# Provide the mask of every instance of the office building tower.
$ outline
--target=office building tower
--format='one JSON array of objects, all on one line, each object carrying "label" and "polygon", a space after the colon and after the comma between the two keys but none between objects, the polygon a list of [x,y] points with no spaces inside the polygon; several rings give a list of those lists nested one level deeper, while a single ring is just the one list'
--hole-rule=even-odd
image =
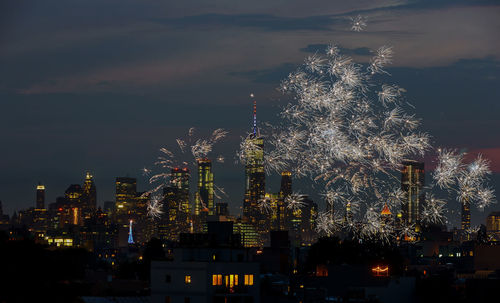
[{"label": "office building tower", "polygon": [[281,196],[285,197],[289,196],[292,192],[292,177],[291,172],[287,171],[283,171],[281,174],[281,181],[280,192]]},{"label": "office building tower", "polygon": [[302,202],[304,205],[300,208],[289,210],[286,217],[286,220],[291,242],[296,247],[307,245],[311,245],[315,239],[315,229],[317,214],[317,204],[310,199],[306,196],[304,196]]},{"label": "office building tower", "polygon": [[281,193],[271,194],[267,193],[265,197],[270,205],[270,210],[268,216],[270,216],[270,230],[280,231],[287,230],[287,225],[286,221],[287,215],[287,211],[284,198]]},{"label": "office building tower", "polygon": [[83,186],[82,202],[84,215],[85,218],[88,218],[95,212],[97,203],[96,192],[96,187],[94,183],[93,176],[88,172],[87,171]]},{"label": "office building tower", "polygon": [[205,158],[197,159],[198,171],[198,177],[197,190],[195,200],[195,215],[213,215],[215,210],[214,199],[214,187],[213,180],[212,165],[211,160]]},{"label": "office building tower", "polygon": [[82,187],[78,184],[71,184],[65,192],[65,205],[62,206],[65,215],[63,217],[65,218],[64,222],[73,225],[83,225],[82,208],[82,199],[83,191]]},{"label": "office building tower", "polygon": [[[136,188],[136,179],[127,177],[118,177],[115,182],[116,194],[115,193],[116,209],[117,213],[119,213],[129,209],[133,204],[137,193]],[[128,219],[127,222],[128,225]]]},{"label": "office building tower", "polygon": [[461,203],[461,227],[462,231],[468,230],[470,228],[471,220],[470,205],[470,201],[467,199]]},{"label": "office building tower", "polygon": [[[174,168],[171,170],[170,181],[170,187],[174,188],[178,205],[179,210],[182,216],[182,220],[189,220],[189,215],[191,211],[189,200],[189,193],[190,187],[189,182],[190,174],[188,168]],[[212,191],[213,189],[213,176],[212,178]]]},{"label": "office building tower", "polygon": [[259,204],[259,200],[265,198],[265,182],[264,159],[264,141],[257,127],[256,121],[256,104],[254,101],[253,120],[253,132],[248,136],[246,144],[248,147],[245,151],[245,191],[243,207],[243,218],[254,225],[259,234],[263,236],[269,232],[269,224],[270,220],[266,214],[262,212],[258,205]]},{"label": "office building tower", "polygon": [[129,221],[133,214],[136,201],[137,192],[136,187],[137,182],[135,178],[123,177],[116,178],[115,187],[116,190],[115,197],[116,208],[115,209],[114,219],[117,225],[118,233],[118,247],[128,247],[128,235]]},{"label": "office building tower", "polygon": [[45,186],[39,183],[36,188],[36,209],[44,209],[45,207]]},{"label": "office building tower", "polygon": [[405,198],[402,204],[402,217],[404,222],[408,224],[416,224],[418,229],[422,209],[425,197],[424,195],[423,188],[425,184],[425,176],[424,163],[415,161],[404,161],[403,163],[401,183],[402,189],[405,193]]},{"label": "office building tower", "polygon": [[492,212],[487,216],[486,223],[486,231],[488,238],[492,241],[500,241],[500,212],[498,211],[496,212]]}]

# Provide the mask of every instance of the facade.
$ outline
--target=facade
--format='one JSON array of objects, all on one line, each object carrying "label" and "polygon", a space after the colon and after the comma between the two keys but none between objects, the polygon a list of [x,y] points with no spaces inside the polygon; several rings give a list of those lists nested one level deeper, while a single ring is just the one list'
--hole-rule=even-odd
[{"label": "facade", "polygon": [[265,198],[265,182],[264,159],[264,141],[256,125],[256,104],[254,101],[253,124],[253,132],[246,139],[247,142],[245,143],[248,147],[245,151],[245,192],[243,206],[243,218],[253,225],[263,239],[269,230],[269,217],[261,211],[258,205],[260,199]]},{"label": "facade", "polygon": [[492,212],[487,216],[486,223],[486,230],[488,238],[493,241],[500,241],[500,212]]},{"label": "facade", "polygon": [[36,209],[44,209],[45,207],[45,186],[39,183],[36,188]]},{"label": "facade", "polygon": [[415,224],[418,226],[420,222],[420,218],[425,197],[424,195],[423,188],[425,184],[425,176],[424,163],[415,161],[404,161],[403,163],[401,183],[402,189],[406,193],[406,198],[402,206],[402,217],[405,222],[409,224]]},{"label": "facade", "polygon": [[215,210],[214,199],[213,175],[212,170],[212,165],[211,160],[205,158],[197,159],[198,169],[198,179],[197,190],[195,200],[195,215],[199,216],[204,214],[209,215],[213,215]]},{"label": "facade", "polygon": [[114,215],[114,219],[117,225],[118,233],[118,243],[119,247],[124,247],[128,246],[128,242],[129,222],[134,211],[135,206],[137,199],[136,182],[136,178],[122,177],[117,177],[115,183],[116,189],[115,200],[116,206]]},{"label": "facade", "polygon": [[96,210],[97,202],[96,192],[96,188],[93,177],[88,171],[86,175],[83,186],[83,190],[82,197],[83,214],[84,218],[90,218]]},{"label": "facade", "polygon": [[470,228],[471,220],[470,206],[470,202],[467,198],[467,200],[462,202],[461,205],[461,227],[462,231],[464,231]]},{"label": "facade", "polygon": [[260,297],[259,264],[251,261],[249,251],[242,247],[239,239],[239,235],[233,234],[233,222],[207,222],[209,233],[181,234],[179,248],[175,248],[173,252],[173,261],[153,261],[151,265],[151,302],[189,303],[240,302],[246,302],[250,303],[259,302]]}]

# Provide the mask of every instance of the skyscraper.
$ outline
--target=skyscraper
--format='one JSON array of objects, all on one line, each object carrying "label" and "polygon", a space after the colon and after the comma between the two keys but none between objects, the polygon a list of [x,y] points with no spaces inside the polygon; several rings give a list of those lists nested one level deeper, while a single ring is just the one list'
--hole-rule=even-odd
[{"label": "skyscraper", "polygon": [[96,209],[97,202],[96,201],[96,188],[94,183],[93,176],[88,172],[87,171],[83,186],[82,202],[83,206],[83,211],[85,218],[89,218],[91,215]]},{"label": "skyscraper", "polygon": [[248,147],[245,151],[245,191],[243,207],[243,218],[255,226],[257,231],[261,234],[267,233],[269,229],[269,218],[260,211],[258,204],[259,200],[265,197],[265,182],[264,159],[264,141],[257,127],[256,121],[256,104],[254,100],[253,121],[253,131],[247,138],[246,146]]},{"label": "skyscraper", "polygon": [[44,209],[45,207],[45,186],[39,183],[36,188],[36,209]]},{"label": "skyscraper", "polygon": [[284,197],[289,196],[292,192],[292,181],[291,172],[287,171],[283,171],[281,174],[281,179],[280,194]]},{"label": "skyscraper", "polygon": [[198,179],[197,190],[195,200],[195,215],[199,215],[203,213],[209,215],[213,215],[215,210],[214,199],[214,191],[212,167],[211,160],[205,158],[197,159],[198,169]]},{"label": "skyscraper", "polygon": [[425,196],[424,195],[423,188],[425,184],[425,176],[424,163],[415,161],[404,161],[403,163],[401,183],[402,189],[406,195],[402,205],[402,217],[405,223],[414,224],[418,226]]},{"label": "skyscraper", "polygon": [[126,247],[128,244],[128,235],[129,221],[133,213],[136,202],[137,191],[136,188],[136,179],[127,177],[116,177],[115,188],[116,188],[115,199],[116,206],[115,210],[114,219],[118,226],[118,245],[121,247]]},{"label": "skyscraper", "polygon": [[461,229],[464,231],[470,228],[471,217],[470,208],[470,201],[467,199],[461,203]]},{"label": "skyscraper", "polygon": [[178,201],[178,207],[180,212],[184,214],[185,217],[182,219],[186,220],[189,219],[189,215],[191,210],[189,202],[189,189],[190,191],[189,180],[190,174],[188,168],[173,168],[171,171],[170,182],[170,186],[176,190],[176,198]]}]

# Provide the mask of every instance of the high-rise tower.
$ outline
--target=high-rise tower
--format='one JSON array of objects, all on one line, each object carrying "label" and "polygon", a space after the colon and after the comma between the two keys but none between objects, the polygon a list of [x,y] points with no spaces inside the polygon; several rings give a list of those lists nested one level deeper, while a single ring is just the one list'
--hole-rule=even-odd
[{"label": "high-rise tower", "polygon": [[39,183],[36,188],[36,209],[44,209],[45,207],[45,186]]},{"label": "high-rise tower", "polygon": [[464,231],[470,228],[471,215],[470,210],[470,201],[467,199],[461,203],[461,229]]},{"label": "high-rise tower", "polygon": [[88,219],[91,215],[96,209],[96,203],[97,205],[96,198],[96,188],[93,177],[90,173],[91,172],[87,172],[83,186],[82,202],[83,208],[84,217]]},{"label": "high-rise tower", "polygon": [[213,215],[215,210],[214,199],[214,195],[213,174],[211,170],[212,166],[210,160],[206,158],[197,159],[198,169],[198,185],[195,200],[195,215],[199,215],[204,212],[209,215]]},{"label": "high-rise tower", "polygon": [[245,192],[243,210],[243,216],[256,225],[257,222],[257,218],[260,214],[258,203],[259,200],[265,197],[265,182],[264,159],[264,142],[257,127],[256,121],[256,103],[254,100],[253,121],[253,132],[248,136],[246,145],[249,147],[245,151]]},{"label": "high-rise tower", "polygon": [[401,183],[402,189],[406,195],[402,205],[402,217],[404,222],[412,224],[419,224],[420,218],[425,196],[424,195],[423,188],[425,184],[425,176],[424,163],[415,161],[404,161],[403,163]]}]

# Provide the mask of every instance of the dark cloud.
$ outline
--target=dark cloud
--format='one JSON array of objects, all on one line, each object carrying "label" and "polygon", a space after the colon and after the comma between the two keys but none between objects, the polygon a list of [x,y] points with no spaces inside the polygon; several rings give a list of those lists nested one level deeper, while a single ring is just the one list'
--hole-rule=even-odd
[{"label": "dark cloud", "polygon": [[[350,49],[351,48],[344,48],[340,46],[339,49],[342,54],[352,56],[352,55],[363,56],[369,56],[373,55],[373,54],[372,50],[367,47],[362,47]],[[326,44],[310,44],[306,47],[299,50],[309,53],[314,53],[323,54],[327,48],[329,46]]]},{"label": "dark cloud", "polygon": [[258,14],[236,14],[232,15],[218,14],[204,14],[202,15],[187,16],[180,18],[156,19],[152,20],[163,24],[179,28],[194,27],[202,27],[206,28],[217,27],[236,27],[257,28],[272,31],[289,31],[304,30],[327,31],[333,30],[333,25],[346,24],[348,19],[340,18],[335,18],[329,15],[304,17],[281,17],[272,15]]}]

